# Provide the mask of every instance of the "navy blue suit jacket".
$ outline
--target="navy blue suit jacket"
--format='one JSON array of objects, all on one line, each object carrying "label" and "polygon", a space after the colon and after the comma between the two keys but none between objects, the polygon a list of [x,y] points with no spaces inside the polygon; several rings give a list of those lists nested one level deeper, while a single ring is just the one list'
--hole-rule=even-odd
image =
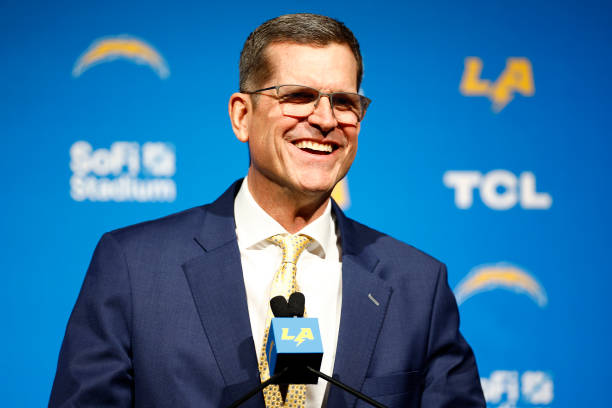
[{"label": "navy blue suit jacket", "polygon": [[[259,384],[257,357],[251,332],[232,205],[241,182],[237,182],[214,203],[105,234],[97,246],[66,331],[49,405],[57,407],[224,407]],[[445,266],[422,252],[345,217],[341,210],[334,204],[342,242],[342,308],[334,376],[390,407],[485,407],[473,352],[458,331],[459,319],[455,299],[448,286]],[[331,388],[327,407],[367,406],[336,387]],[[264,408],[262,393],[248,400],[244,406]]]}]

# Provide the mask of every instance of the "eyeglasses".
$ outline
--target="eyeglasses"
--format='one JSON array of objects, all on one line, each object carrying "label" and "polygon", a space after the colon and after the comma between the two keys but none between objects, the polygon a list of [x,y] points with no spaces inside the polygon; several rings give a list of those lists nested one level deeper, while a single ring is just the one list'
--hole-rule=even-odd
[{"label": "eyeglasses", "polygon": [[282,113],[286,116],[305,117],[311,115],[317,107],[322,95],[328,97],[332,110],[334,116],[337,121],[344,124],[355,125],[363,119],[366,110],[371,101],[370,99],[360,94],[348,92],[338,92],[326,93],[310,87],[301,85],[279,85],[271,87],[265,88],[253,91],[243,91],[243,93],[252,94],[260,94],[268,96],[274,96],[267,94],[262,94],[262,92],[270,90],[276,90],[276,96],[280,104]]}]

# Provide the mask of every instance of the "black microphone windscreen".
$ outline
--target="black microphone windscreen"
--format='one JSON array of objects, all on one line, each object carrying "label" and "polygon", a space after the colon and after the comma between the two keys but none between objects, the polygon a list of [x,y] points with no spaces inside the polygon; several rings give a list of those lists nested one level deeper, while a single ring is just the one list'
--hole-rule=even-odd
[{"label": "black microphone windscreen", "polygon": [[302,317],[304,316],[305,304],[305,296],[300,292],[295,292],[290,295],[288,305],[289,309],[293,316]]},{"label": "black microphone windscreen", "polygon": [[270,300],[270,306],[273,313],[275,317],[292,317],[293,315],[290,309],[286,299],[282,296],[276,296]]}]

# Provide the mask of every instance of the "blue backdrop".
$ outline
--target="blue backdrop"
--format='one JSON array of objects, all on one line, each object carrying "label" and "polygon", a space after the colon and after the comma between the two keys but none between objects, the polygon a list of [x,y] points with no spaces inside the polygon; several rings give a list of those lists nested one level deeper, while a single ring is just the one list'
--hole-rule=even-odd
[{"label": "blue backdrop", "polygon": [[41,407],[47,403],[64,329],[96,242],[103,232],[211,201],[233,181],[247,173],[247,148],[233,137],[227,114],[228,96],[237,89],[239,52],[249,32],[266,19],[285,13],[305,11],[326,14],[344,21],[359,38],[365,63],[363,90],[373,101],[362,126],[358,156],[338,197],[350,216],[416,246],[447,263],[450,283],[459,299],[463,333],[474,348],[490,407],[567,407],[606,406],[610,361],[607,345],[610,334],[608,293],[611,279],[605,257],[610,247],[610,138],[612,6],[602,1],[562,2],[428,2],[424,4],[365,2],[298,2],[186,3],[171,5],[166,2],[21,2],[5,0],[0,7],[0,120],[3,144],[0,256],[3,279],[0,309],[7,313],[1,342],[0,398],[7,407]]}]

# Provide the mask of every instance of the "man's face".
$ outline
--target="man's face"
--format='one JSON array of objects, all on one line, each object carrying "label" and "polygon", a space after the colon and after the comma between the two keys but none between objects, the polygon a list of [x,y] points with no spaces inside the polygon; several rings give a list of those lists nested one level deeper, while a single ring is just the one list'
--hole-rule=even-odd
[{"label": "man's face", "polygon": [[[318,195],[330,192],[338,181],[345,176],[353,161],[356,153],[359,125],[347,125],[338,123],[334,118],[328,97],[322,97],[313,113],[307,117],[296,118],[283,115],[279,102],[275,97],[259,95],[248,124],[248,138],[251,157],[251,167],[249,171],[249,185],[256,185],[260,193],[269,193],[280,188],[289,194],[308,195]],[[266,52],[272,68],[271,78],[259,88],[285,84],[306,85],[327,93],[339,91],[357,92],[356,85],[357,62],[348,46],[332,43],[322,48],[292,43],[276,43],[267,47]],[[275,96],[275,90],[264,92]]]}]

